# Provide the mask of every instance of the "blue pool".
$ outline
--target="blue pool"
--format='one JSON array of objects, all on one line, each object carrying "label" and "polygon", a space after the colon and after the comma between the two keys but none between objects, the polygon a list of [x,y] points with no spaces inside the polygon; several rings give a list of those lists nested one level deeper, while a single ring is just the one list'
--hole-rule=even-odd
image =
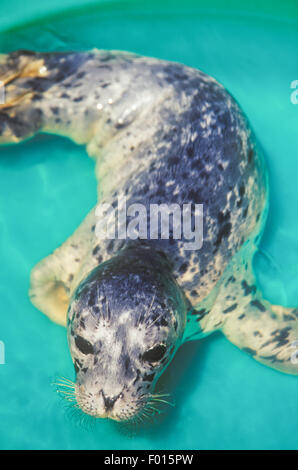
[{"label": "blue pool", "polygon": [[[58,375],[74,379],[74,373],[64,329],[50,321],[32,306],[28,297],[29,277],[32,267],[65,240],[76,228],[96,202],[96,186],[93,161],[87,157],[85,149],[63,138],[47,135],[41,135],[18,146],[9,146],[0,148],[0,297],[1,301],[0,338],[4,347],[5,363],[0,365],[0,449],[298,449],[298,405],[297,400],[298,378],[277,372],[259,364],[220,335],[211,336],[197,343],[187,343],[180,351],[166,373],[162,386],[171,390],[177,405],[155,423],[133,434],[108,421],[98,420],[92,429],[84,425],[58,397],[52,384]],[[259,281],[269,301],[298,307],[298,106],[291,102],[291,83],[298,78],[297,56],[298,34],[298,13],[295,0],[286,2],[279,8],[276,2],[265,2],[261,10],[254,1],[247,7],[231,1],[225,9],[219,1],[211,8],[209,2],[190,0],[168,2],[92,1],[86,6],[80,1],[54,1],[47,7],[34,0],[28,8],[16,0],[3,0],[1,4],[4,13],[0,20],[0,53],[16,49],[52,50],[89,49],[96,47],[103,49],[121,49],[184,63],[199,68],[218,79],[236,98],[246,113],[264,149],[269,170],[271,191],[269,220],[262,243],[262,250],[256,261]]]}]

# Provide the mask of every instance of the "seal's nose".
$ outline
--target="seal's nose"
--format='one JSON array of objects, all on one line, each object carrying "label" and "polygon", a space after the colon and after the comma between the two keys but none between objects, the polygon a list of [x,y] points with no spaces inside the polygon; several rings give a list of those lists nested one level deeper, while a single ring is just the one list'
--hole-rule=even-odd
[{"label": "seal's nose", "polygon": [[102,393],[103,399],[104,400],[104,404],[106,411],[108,411],[112,410],[113,407],[115,402],[116,402],[119,397],[119,395],[110,397],[105,395],[103,391]]}]

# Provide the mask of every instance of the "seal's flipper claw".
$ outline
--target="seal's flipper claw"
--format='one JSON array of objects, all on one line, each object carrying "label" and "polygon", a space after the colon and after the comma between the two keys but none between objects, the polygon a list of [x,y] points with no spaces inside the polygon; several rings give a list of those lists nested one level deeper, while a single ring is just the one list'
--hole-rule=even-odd
[{"label": "seal's flipper claw", "polygon": [[[65,135],[72,137],[76,134],[77,130],[68,130],[66,122],[70,122],[74,112],[71,99],[67,99],[69,109],[66,111],[65,100],[64,103],[62,116],[56,116],[61,104],[61,94],[63,99],[70,96],[66,94],[67,88],[71,83],[66,82],[73,79],[79,67],[90,58],[90,54],[78,53],[41,53],[19,50],[6,55],[0,55],[0,85],[1,89],[0,112],[0,144],[15,143],[31,137],[40,130],[47,132]],[[80,123],[83,120],[80,115]]]},{"label": "seal's flipper claw", "polygon": [[17,143],[34,135],[42,126],[42,112],[35,101],[37,94],[36,89],[30,84],[30,80],[34,80],[38,78],[42,79],[45,74],[44,59],[35,54],[24,51],[20,51],[10,54],[0,56],[0,90],[1,94],[0,107],[0,144]]}]

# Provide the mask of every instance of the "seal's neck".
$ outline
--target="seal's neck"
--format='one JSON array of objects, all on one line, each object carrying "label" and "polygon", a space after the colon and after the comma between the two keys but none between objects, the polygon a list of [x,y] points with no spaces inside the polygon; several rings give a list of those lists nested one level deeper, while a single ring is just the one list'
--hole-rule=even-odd
[{"label": "seal's neck", "polygon": [[182,334],[186,321],[186,314],[189,309],[189,303],[185,296],[183,291],[176,281],[173,272],[171,262],[163,251],[156,249],[150,244],[144,244],[139,241],[135,241],[128,244],[109,260],[96,267],[79,285],[74,294],[74,298],[80,297],[82,291],[87,292],[96,285],[96,295],[102,291],[104,296],[110,296],[110,304],[116,303],[114,311],[120,311],[120,304],[122,310],[138,310],[137,306],[133,306],[133,299],[141,298],[160,305],[168,306],[170,310],[180,317],[180,331],[178,335]]},{"label": "seal's neck", "polygon": [[137,241],[135,242],[131,242],[124,247],[113,259],[115,262],[119,262],[123,269],[128,269],[129,271],[142,269],[144,270],[149,269],[153,273],[158,274],[156,273],[171,275],[173,270],[172,264],[168,257],[162,250],[158,250],[149,243],[141,243]]}]

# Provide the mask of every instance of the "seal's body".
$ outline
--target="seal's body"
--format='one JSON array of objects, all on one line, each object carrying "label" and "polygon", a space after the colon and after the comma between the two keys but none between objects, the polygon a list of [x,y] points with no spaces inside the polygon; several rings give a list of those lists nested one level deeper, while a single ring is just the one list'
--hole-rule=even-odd
[{"label": "seal's body", "polygon": [[34,304],[54,321],[68,325],[69,344],[77,375],[75,395],[79,405],[87,414],[121,420],[131,419],[152,403],[154,385],[181,343],[221,329],[231,341],[265,364],[290,373],[298,373],[292,360],[292,343],[297,337],[298,310],[274,306],[262,298],[253,273],[252,262],[265,222],[267,211],[267,178],[264,163],[249,124],[236,102],[220,84],[202,72],[182,65],[125,53],[94,50],[88,53],[39,54],[21,51],[0,58],[0,78],[6,86],[6,103],[0,106],[0,143],[19,142],[40,131],[66,135],[81,144],[86,144],[89,155],[95,158],[99,203],[114,206],[125,199],[127,205],[140,204],[149,212],[153,204],[181,207],[190,203],[192,216],[194,204],[203,204],[203,245],[194,249],[186,249],[187,236],[182,232],[180,239],[173,236],[174,226],[170,226],[168,239],[161,239],[160,227],[156,238],[139,237],[135,240],[124,238],[98,239],[96,228],[105,222],[94,208],[77,230],[62,246],[35,267],[32,273],[30,295]]}]

